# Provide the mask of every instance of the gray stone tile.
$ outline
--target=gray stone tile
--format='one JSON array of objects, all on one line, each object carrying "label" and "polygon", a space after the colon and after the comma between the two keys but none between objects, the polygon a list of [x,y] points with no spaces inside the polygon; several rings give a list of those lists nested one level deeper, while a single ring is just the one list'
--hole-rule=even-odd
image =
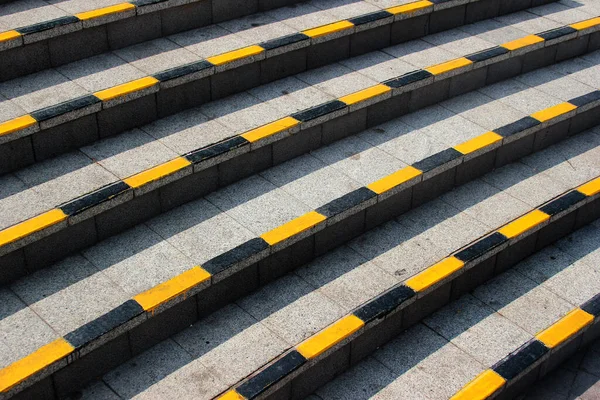
[{"label": "gray stone tile", "polygon": [[97,381],[84,388],[81,392],[81,399],[90,400],[118,400],[121,398],[113,391],[102,381]]},{"label": "gray stone tile", "polygon": [[367,2],[373,4],[378,7],[383,8],[387,8],[398,5],[406,4],[412,2],[412,0],[364,0]]},{"label": "gray stone tile", "polygon": [[138,129],[134,129],[114,137],[107,138],[85,147],[80,150],[107,170],[122,179],[176,158],[179,154],[173,151],[146,133]]},{"label": "gray stone tile", "polygon": [[395,339],[374,354],[374,358],[390,368],[399,377],[381,393],[381,398],[388,398],[392,393],[400,397],[407,393],[415,393],[418,398],[436,399],[449,398],[484,369],[482,365],[463,351],[447,341],[436,333],[422,324],[418,324]]},{"label": "gray stone tile", "polygon": [[479,37],[470,35],[469,33],[459,29],[450,30],[435,34],[426,36],[423,40],[438,47],[439,48],[452,53],[460,57],[487,49],[494,46],[493,43]]},{"label": "gray stone tile", "polygon": [[3,368],[29,354],[46,344],[60,337],[41,318],[11,291],[7,287],[0,290],[0,368]]},{"label": "gray stone tile", "polygon": [[348,68],[340,64],[332,64],[330,65],[302,73],[297,75],[298,79],[316,87],[324,92],[329,94],[337,98],[365,89],[378,83],[377,81],[359,73],[355,72]]},{"label": "gray stone tile", "polygon": [[90,263],[78,254],[64,260],[49,268],[41,270],[12,284],[11,289],[24,301],[60,335],[64,335],[111,310],[130,298],[126,293],[101,273]]},{"label": "gray stone tile", "polygon": [[13,101],[6,98],[0,95],[0,123],[24,115],[28,113]]},{"label": "gray stone tile", "polygon": [[476,23],[463,26],[457,29],[459,29],[493,44],[498,45],[527,36],[526,32],[515,27],[500,22],[494,19],[488,19]]},{"label": "gray stone tile", "polygon": [[473,296],[477,298],[532,335],[536,334],[558,320],[572,310],[573,306],[534,281],[513,270],[509,270],[496,278],[474,290]]},{"label": "gray stone tile", "polygon": [[502,82],[485,87],[479,90],[484,94],[493,98],[529,115],[536,112],[555,105],[561,103],[561,100],[534,88],[532,88],[514,79],[510,79]]},{"label": "gray stone tile", "polygon": [[80,86],[91,92],[95,92],[128,82],[146,76],[147,74],[128,63],[121,58],[112,53],[107,53],[71,63],[57,68],[59,72]]},{"label": "gray stone tile", "polygon": [[46,203],[55,206],[72,199],[95,190],[109,183],[115,182],[118,178],[80,152],[72,152],[34,165],[21,170],[15,173],[19,179],[45,199]]},{"label": "gray stone tile", "polygon": [[406,164],[357,136],[352,136],[325,147],[313,151],[312,155],[317,158],[363,185],[369,184],[406,166]]},{"label": "gray stone tile", "polygon": [[530,400],[567,400],[569,392],[576,378],[576,372],[564,368],[560,367],[551,372],[542,379],[536,383],[534,387],[525,394],[525,399]]},{"label": "gray stone tile", "polygon": [[95,9],[100,8],[106,7],[117,4],[123,2],[119,0],[94,0],[92,3],[88,0],[47,0],[47,2],[54,5],[70,14],[74,14]]},{"label": "gray stone tile", "polygon": [[487,368],[519,347],[532,337],[526,332],[470,295],[466,295],[455,301],[424,320],[425,324],[477,360]]},{"label": "gray stone tile", "polygon": [[292,34],[297,33],[297,30],[271,17],[265,13],[258,13],[252,15],[220,23],[219,26],[235,34],[248,45],[257,44],[269,40]]},{"label": "gray stone tile", "polygon": [[0,84],[0,92],[7,98],[11,100],[25,111],[30,112],[81,96],[87,94],[87,91],[75,82],[75,83],[66,78],[55,70],[47,70],[19,78]]},{"label": "gray stone tile", "polygon": [[193,267],[192,261],[150,229],[144,225],[140,225],[124,233],[110,238],[82,252],[84,256],[100,270],[111,280],[120,286],[128,295],[132,297],[157,285]]},{"label": "gray stone tile", "polygon": [[597,377],[600,377],[600,355],[598,352],[598,340],[596,343],[591,345],[587,350],[580,365],[581,369]]},{"label": "gray stone tile", "polygon": [[311,0],[307,3],[321,9],[329,11],[327,12],[340,20],[347,19],[361,15],[381,10],[380,8],[372,4],[363,1],[341,0],[332,1],[328,0]]},{"label": "gray stone tile", "polygon": [[555,246],[551,245],[541,250],[530,257],[522,261],[514,267],[515,270],[538,283],[544,282],[556,275],[571,265],[576,259],[561,250]]},{"label": "gray stone tile", "polygon": [[[565,75],[567,75],[571,78],[592,87],[598,87],[600,84],[600,78],[594,76],[594,72],[598,72],[597,63],[590,59],[581,57],[572,59],[553,65],[549,68]],[[591,53],[596,55],[597,52]]]},{"label": "gray stone tile", "polygon": [[376,397],[378,393],[394,380],[396,376],[387,368],[375,359],[370,356],[349,370],[328,383],[324,386],[317,390],[318,399],[327,400],[364,400]]},{"label": "gray stone tile", "polygon": [[341,305],[344,311],[348,312],[380,294],[397,283],[397,279],[370,262],[349,247],[343,246],[298,269],[296,273],[314,287],[318,287],[321,292],[330,299]]},{"label": "gray stone tile", "polygon": [[188,31],[170,36],[169,39],[193,53],[204,58],[210,57],[247,46],[247,42],[239,35],[234,34],[227,30],[217,25],[213,25],[208,27]]},{"label": "gray stone tile", "polygon": [[571,391],[571,396],[577,396],[576,399],[587,400],[592,400],[600,398],[600,383],[598,383],[598,377],[587,373],[583,371],[579,371],[573,384]]},{"label": "gray stone tile", "polygon": [[537,172],[531,167],[522,163],[517,162],[500,168],[485,175],[481,179],[498,189],[513,197],[518,199],[532,207],[536,207],[553,198],[563,193],[565,189],[563,185],[556,182],[542,172]]},{"label": "gray stone tile", "polygon": [[525,32],[528,34],[535,34],[559,27],[564,25],[546,18],[540,17],[528,11],[523,11],[500,16],[495,19],[506,25],[509,25]]},{"label": "gray stone tile", "polygon": [[368,77],[380,82],[403,75],[407,73],[416,70],[414,66],[399,59],[393,57],[382,51],[375,51],[363,55],[340,61],[341,64]]},{"label": "gray stone tile", "polygon": [[104,375],[103,380],[108,386],[122,398],[130,398],[143,392],[171,374],[191,363],[193,359],[184,349],[171,339],[167,339],[127,362]]},{"label": "gray stone tile", "polygon": [[456,54],[450,52],[433,45],[423,40],[415,40],[413,41],[386,48],[383,51],[403,61],[412,65],[417,68],[425,68],[434,65],[456,58]]},{"label": "gray stone tile", "polygon": [[251,89],[248,92],[255,97],[269,105],[271,107],[286,115],[318,105],[334,99],[335,97],[326,93],[314,86],[308,84],[295,77],[289,77]]},{"label": "gray stone tile", "polygon": [[347,311],[326,296],[319,290],[312,287],[305,281],[294,275],[287,275],[242,299],[237,302],[238,305],[288,344],[292,346],[297,344],[319,331],[343,316]]},{"label": "gray stone tile", "polygon": [[525,112],[519,111],[507,105],[500,101],[487,96],[478,91],[474,91],[440,103],[441,106],[450,110],[484,128],[488,130],[492,130],[516,121],[526,116]]},{"label": "gray stone tile", "polygon": [[598,157],[600,153],[600,137],[591,132],[587,132],[568,139],[557,144],[540,152],[535,153],[522,159],[522,162],[538,170],[544,171],[544,173],[556,182],[565,186],[565,191],[596,177],[600,174],[600,166]]},{"label": "gray stone tile", "polygon": [[193,62],[199,60],[197,55],[183,48],[174,42],[165,38],[161,38],[114,51],[114,53],[138,69],[150,75],[162,71],[178,66]]},{"label": "gray stone tile", "polygon": [[449,147],[455,146],[469,140],[486,132],[488,130],[461,116],[457,115],[453,115],[453,116],[443,119],[422,128],[421,131],[439,141],[443,142]]},{"label": "gray stone tile", "polygon": [[566,101],[583,95],[589,93],[595,89],[589,86],[567,76],[560,74],[555,70],[543,68],[520,76],[516,79],[530,86],[561,100]]},{"label": "gray stone tile", "polygon": [[296,158],[261,173],[261,176],[291,196],[314,209],[319,207],[352,191],[361,187],[361,183],[350,178],[340,170],[329,165],[311,155],[307,154]]},{"label": "gray stone tile", "polygon": [[412,164],[447,148],[447,145],[424,134],[419,130],[405,123],[400,119],[396,119],[372,128],[368,129],[359,135],[360,138],[376,146],[382,150],[407,164]]},{"label": "gray stone tile", "polygon": [[256,236],[222,211],[204,199],[200,199],[181,206],[146,222],[149,227],[196,264],[201,264],[214,257],[223,253]]},{"label": "gray stone tile", "polygon": [[302,203],[260,176],[253,176],[206,196],[208,200],[255,234],[260,235],[273,229],[313,209]]},{"label": "gray stone tile", "polygon": [[8,174],[0,177],[0,230],[20,222],[53,208],[53,204],[49,203],[45,198],[34,190],[29,188],[20,180],[12,174]]},{"label": "gray stone tile", "polygon": [[272,332],[236,305],[229,305],[220,310],[173,337],[173,339],[195,358],[201,362],[219,382],[229,386],[251,373],[278,355],[289,346]]},{"label": "gray stone tile", "polygon": [[471,216],[486,226],[491,229],[496,229],[531,210],[530,206],[505,192],[501,191],[489,184],[481,180],[475,180],[464,185],[442,196],[441,199]]},{"label": "gray stone tile", "polygon": [[291,6],[279,8],[267,12],[266,14],[278,21],[281,21],[292,28],[300,31],[339,21],[337,17],[325,10],[322,10],[307,3],[298,3]]},{"label": "gray stone tile", "polygon": [[258,127],[274,121],[285,116],[285,113],[270,106],[247,93],[242,93],[229,97],[226,99],[213,102],[203,105],[200,109],[201,112],[211,119],[229,128],[235,135]]},{"label": "gray stone tile", "polygon": [[24,0],[8,4],[3,4],[0,10],[0,24],[8,29],[12,29],[26,26],[70,15],[66,12],[48,2],[40,0]]},{"label": "gray stone tile", "polygon": [[391,221],[370,231],[351,241],[348,245],[371,262],[395,277],[399,281],[405,280],[440,260],[448,254],[446,250],[440,248],[424,235],[416,235],[395,221]]},{"label": "gray stone tile", "polygon": [[147,133],[178,154],[182,155],[197,149],[208,146],[235,135],[233,130],[228,128],[216,121],[212,121],[197,109],[190,109],[169,117],[163,118],[142,127],[141,130]]},{"label": "gray stone tile", "polygon": [[530,12],[537,15],[542,16],[550,20],[555,21],[563,25],[572,24],[589,18],[588,14],[580,11],[575,7],[569,7],[563,4],[554,3],[552,4],[548,4],[541,6],[532,8]]},{"label": "gray stone tile", "polygon": [[555,243],[555,246],[576,259],[587,264],[596,269],[600,266],[600,227],[593,225],[588,225],[571,234],[565,238]]}]

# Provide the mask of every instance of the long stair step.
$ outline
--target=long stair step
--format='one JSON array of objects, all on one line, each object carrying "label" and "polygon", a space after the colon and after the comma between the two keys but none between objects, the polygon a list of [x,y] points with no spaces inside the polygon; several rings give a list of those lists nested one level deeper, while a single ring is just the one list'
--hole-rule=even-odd
[{"label": "long stair step", "polygon": [[[6,109],[1,116],[0,139],[3,156],[0,171],[10,171],[95,141],[195,106],[318,66],[408,40],[410,36],[387,40],[369,39],[360,51],[347,51],[351,35],[366,35],[368,31],[355,32],[355,26],[339,31],[338,22],[327,26],[327,36],[320,33],[294,34],[283,42],[277,39],[259,44],[282,28],[287,35],[292,28],[281,22],[250,28],[258,22],[263,24],[273,18],[239,20],[230,30],[247,29],[242,33],[233,33],[217,26],[149,42],[3,83],[0,87]],[[466,80],[472,88],[484,78],[484,66],[491,62],[501,64],[489,68],[494,81],[598,48],[598,20],[577,26],[580,31],[576,34],[571,27],[552,33],[544,43],[548,49],[540,50],[540,43],[513,43],[511,55],[522,55],[508,62],[503,50],[476,56],[478,73]],[[440,35],[432,37],[434,45],[440,45],[438,56],[432,59],[440,62],[460,57],[536,33],[557,28],[598,15],[573,10],[563,5],[561,10],[549,14],[549,18],[531,13],[524,13],[503,24],[516,28],[500,30],[501,26],[475,25],[471,41],[463,31],[455,32],[455,37]],[[434,64],[406,57],[408,63],[417,67],[408,69],[398,68],[402,72],[389,78]],[[481,39],[478,29],[491,31],[487,39]],[[392,56],[404,58],[400,49],[391,48]],[[458,42],[462,47],[441,45],[450,40]],[[573,40],[576,45],[558,44],[564,39]],[[370,23],[374,30],[381,29],[376,20]],[[394,23],[408,25],[410,19],[402,19]],[[543,55],[541,63],[531,61]],[[401,91],[396,81],[396,96]],[[535,49],[539,51],[523,56]]]},{"label": "long stair step", "polygon": [[[52,379],[67,379],[67,383],[57,384],[60,395],[75,384],[69,371],[78,371],[82,374],[99,373],[100,367],[94,364],[93,372],[88,370],[89,360],[107,357],[115,351],[127,358],[130,353],[121,349],[131,346],[138,351],[194,322],[198,316],[195,301],[199,299],[200,315],[204,315],[238,298],[320,254],[409,208],[418,206],[421,201],[415,201],[414,190],[422,190],[432,198],[453,187],[457,168],[455,159],[426,172],[422,183],[441,175],[442,180],[427,188],[413,179],[408,189],[403,179],[382,179],[377,204],[366,188],[354,190],[351,177],[361,177],[360,169],[367,171],[386,154],[355,166],[350,176],[341,173],[355,156],[344,151],[344,142],[331,145],[330,156],[344,154],[345,162],[338,162],[336,168],[320,162],[321,168],[307,173],[300,166],[309,164],[309,157],[296,159],[262,174],[217,192],[201,200],[179,208],[131,231],[101,243],[47,270],[41,271],[11,285],[36,313],[27,313],[29,317],[45,313],[44,321],[59,335],[58,341],[75,347],[48,364],[33,367],[7,390],[17,391],[37,381],[36,388],[41,387]],[[535,200],[543,202],[572,187],[575,179],[580,184],[600,173],[597,163],[598,139],[597,134],[587,133],[530,156],[533,164],[552,171],[556,178],[554,185],[545,184],[547,191]],[[530,208],[526,203],[478,180],[461,188],[464,195],[448,194],[447,202],[465,208],[465,203],[480,202],[489,196],[495,197],[490,207],[474,208],[468,230],[464,243],[451,242],[443,248],[447,252],[459,248],[487,230],[483,224],[475,231],[477,215],[487,209],[494,210],[510,200],[514,206],[506,213],[495,213],[493,224],[504,224]],[[17,361],[25,353],[33,353],[27,360],[46,351],[34,349],[57,337],[47,330],[46,336],[28,344],[27,350],[20,346],[7,362]],[[300,215],[313,207],[318,210],[276,229],[293,213]],[[494,161],[499,148],[494,145],[478,156]],[[407,221],[413,221],[412,230],[421,229],[419,211]],[[374,172],[384,177],[390,170],[379,168],[361,179],[372,179]],[[494,166],[493,162],[478,168],[476,175],[486,172]],[[451,223],[442,230],[444,238],[453,231]],[[339,195],[345,201],[335,200],[325,207],[318,207]],[[58,312],[70,303],[69,312]],[[251,238],[273,228],[267,235]],[[534,138],[534,130],[529,129],[528,137]],[[561,136],[568,132],[564,123]],[[418,133],[425,136],[427,126]],[[520,189],[530,191],[529,184]],[[500,176],[496,181],[507,184]],[[339,181],[348,182],[340,188]],[[481,195],[474,200],[473,192]],[[30,323],[40,323],[39,317]],[[329,152],[324,148],[321,157]],[[79,375],[76,380],[86,380]],[[305,190],[315,186],[317,190]]]},{"label": "long stair step", "polygon": [[[265,102],[258,101],[249,94],[237,98],[242,105],[231,112],[230,98],[207,105],[198,112],[186,114],[188,122],[182,127],[175,125],[176,133],[169,126],[178,116],[159,125],[151,125],[143,131],[134,131],[99,142],[80,151],[47,161],[4,177],[10,194],[5,197],[6,217],[2,233],[1,262],[10,267],[3,269],[4,281],[9,281],[25,273],[42,267],[76,250],[121,231],[184,202],[209,193],[219,187],[366,128],[394,116],[445,99],[452,83],[476,73],[467,65],[457,70],[469,71],[438,82],[431,77],[391,90],[389,86],[375,85],[376,94],[370,88],[356,96],[345,96],[355,90],[371,86],[374,80],[348,68],[332,66],[303,78],[315,85],[307,88],[298,80],[287,81],[286,85],[300,85],[302,94],[309,94],[308,98],[291,94],[283,96],[289,103],[280,102],[280,110],[270,106],[271,92],[279,90],[277,82],[254,93]],[[198,145],[198,139],[189,139],[200,132],[188,126],[200,120],[203,131],[216,129],[226,134],[263,124],[270,118],[280,118],[277,123],[243,133],[217,144],[178,156],[172,148],[180,146],[180,152]],[[588,89],[600,87],[594,75],[596,52],[589,56],[592,64],[583,61],[567,72],[578,81],[569,83],[569,94],[593,93]],[[336,94],[346,102],[331,100],[323,107],[312,108],[310,112],[290,113],[297,118],[282,118],[285,112],[306,106],[307,101],[320,102],[331,96]],[[576,101],[582,112],[597,105],[598,98],[592,95]],[[575,130],[593,125],[596,114],[590,111],[580,117]],[[516,130],[521,131],[536,124],[530,118]],[[456,67],[444,65],[450,72],[436,77],[457,73]],[[497,129],[497,123],[484,126],[488,130]],[[416,162],[419,158],[401,160],[408,164]],[[490,92],[491,97],[499,98],[504,94]],[[557,105],[559,101],[547,101],[546,106]],[[56,243],[63,244],[66,240],[70,245],[57,248]],[[568,100],[572,98],[557,94],[560,99]],[[214,118],[208,122],[204,113]],[[330,76],[324,83],[317,80]],[[515,102],[515,109],[524,107]],[[24,209],[20,206],[24,202],[29,206]],[[426,49],[421,55],[428,58]],[[552,112],[571,112],[565,109]],[[491,71],[488,65],[482,71]],[[413,87],[412,92],[402,92]]]}]

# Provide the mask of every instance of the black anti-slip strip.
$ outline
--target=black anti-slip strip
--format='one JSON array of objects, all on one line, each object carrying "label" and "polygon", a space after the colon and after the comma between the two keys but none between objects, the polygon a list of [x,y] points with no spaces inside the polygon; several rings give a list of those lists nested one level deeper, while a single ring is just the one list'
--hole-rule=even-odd
[{"label": "black anti-slip strip", "polygon": [[300,353],[295,350],[293,350],[254,376],[250,378],[235,390],[246,399],[254,399],[271,386],[298,368],[307,361]]},{"label": "black anti-slip strip", "polygon": [[361,307],[353,313],[357,317],[366,323],[385,316],[398,307],[407,300],[415,296],[415,291],[405,285],[401,285],[396,287],[377,298],[372,300]]},{"label": "black anti-slip strip", "polygon": [[576,190],[574,190],[555,199],[541,207],[540,210],[548,215],[553,216],[561,212],[566,210],[576,204],[585,199],[586,195]]},{"label": "black anti-slip strip", "polygon": [[573,33],[579,32],[575,29],[569,26],[565,26],[563,27],[562,27],[550,30],[537,34],[537,36],[541,37],[546,41],[554,39]]},{"label": "black anti-slip strip", "polygon": [[545,354],[548,350],[545,345],[536,339],[534,339],[519,348],[519,349],[509,355],[492,367],[493,370],[507,380],[513,379]]},{"label": "black anti-slip strip", "polygon": [[311,39],[306,35],[302,33],[296,33],[292,34],[260,43],[258,45],[266,50],[270,50],[302,41]]},{"label": "black anti-slip strip", "polygon": [[46,21],[15,29],[18,32],[23,35],[41,32],[47,30],[60,26],[78,22],[79,18],[72,16],[65,16],[50,21]]},{"label": "black anti-slip strip", "polygon": [[470,245],[466,248],[462,250],[455,254],[454,256],[465,263],[471,261],[480,257],[486,253],[494,248],[507,241],[509,239],[502,234],[498,232],[494,232],[493,234],[486,237]]},{"label": "black anti-slip strip", "polygon": [[568,101],[570,103],[578,107],[581,107],[594,102],[599,101],[600,101],[600,90],[596,90],[587,94],[577,97]]},{"label": "black anti-slip strip", "polygon": [[357,26],[390,17],[393,17],[393,14],[387,11],[384,10],[371,13],[348,19],[348,21]]},{"label": "black anti-slip strip", "polygon": [[423,173],[428,172],[449,162],[462,156],[462,154],[453,148],[448,148],[448,149],[441,151],[413,164],[412,166],[417,169],[423,172]]},{"label": "black anti-slip strip", "polygon": [[161,82],[167,81],[183,76],[194,73],[213,67],[213,64],[206,60],[202,60],[196,62],[173,68],[158,73],[152,76]]},{"label": "black anti-slip strip", "polygon": [[425,70],[419,70],[410,72],[399,77],[388,80],[382,83],[392,88],[399,88],[422,80],[427,79],[433,76],[431,73]]},{"label": "black anti-slip strip", "polygon": [[592,298],[582,305],[581,309],[586,312],[595,316],[596,317],[600,317],[600,294],[598,294]]},{"label": "black anti-slip strip", "polygon": [[93,192],[89,193],[67,203],[66,203],[59,207],[66,215],[70,216],[78,214],[85,210],[102,203],[132,188],[129,185],[123,181],[119,181],[108,185]]},{"label": "black anti-slip strip", "polygon": [[297,113],[290,115],[294,118],[302,122],[306,122],[328,114],[335,111],[345,108],[346,104],[341,101],[337,100],[333,100],[328,102]]},{"label": "black anti-slip strip", "polygon": [[244,138],[240,136],[236,136],[216,144],[202,149],[196,150],[185,155],[184,157],[192,163],[197,163],[217,156],[223,154],[240,147],[250,143]]},{"label": "black anti-slip strip", "polygon": [[268,243],[259,237],[250,240],[202,264],[202,268],[208,271],[210,274],[215,275],[231,266],[252,256],[268,248],[269,247]]},{"label": "black anti-slip strip", "polygon": [[144,312],[143,307],[134,300],[129,300],[112,310],[96,319],[91,321],[86,324],[67,334],[64,338],[76,348],[79,348],[100,337]]},{"label": "black anti-slip strip", "polygon": [[378,195],[366,187],[362,187],[332,201],[316,209],[317,212],[329,218],[339,214],[356,206]]},{"label": "black anti-slip strip", "polygon": [[39,122],[47,120],[67,113],[73,111],[101,102],[101,100],[94,95],[90,94],[55,105],[31,112],[31,116]]},{"label": "black anti-slip strip", "polygon": [[527,116],[517,121],[496,129],[493,131],[503,137],[508,137],[536,126],[540,124],[539,121],[529,116]]},{"label": "black anti-slip strip", "polygon": [[509,50],[503,47],[498,46],[468,55],[464,57],[473,62],[479,62],[487,60],[505,54],[509,52]]}]

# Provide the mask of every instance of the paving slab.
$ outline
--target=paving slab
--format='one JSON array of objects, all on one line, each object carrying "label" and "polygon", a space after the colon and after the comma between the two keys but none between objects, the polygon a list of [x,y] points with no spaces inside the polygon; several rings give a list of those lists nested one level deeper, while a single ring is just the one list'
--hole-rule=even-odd
[{"label": "paving slab", "polygon": [[198,60],[198,56],[172,41],[166,38],[157,39],[114,51],[115,54],[135,67],[149,75],[175,67],[194,62]]},{"label": "paving slab", "polygon": [[52,205],[43,196],[27,186],[25,183],[12,174],[8,174],[0,177],[0,226],[2,229],[32,217],[48,210]]}]

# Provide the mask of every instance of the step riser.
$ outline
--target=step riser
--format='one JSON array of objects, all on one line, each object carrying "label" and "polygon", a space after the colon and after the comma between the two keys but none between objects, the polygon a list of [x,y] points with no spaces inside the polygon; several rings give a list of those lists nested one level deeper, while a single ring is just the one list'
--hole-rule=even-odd
[{"label": "step riser", "polygon": [[[36,233],[19,242],[7,245],[0,260],[0,282],[8,282],[44,267],[71,254],[182,204],[205,195],[219,188],[330,143],[405,114],[496,81],[556,62],[560,48],[570,51],[569,56],[576,56],[591,46],[576,46],[567,41],[454,76],[390,98],[357,110],[353,110],[340,117],[326,120],[290,136],[268,138],[264,141],[231,148],[228,152],[195,165],[193,174],[190,166],[186,173],[176,174],[158,181],[134,196],[132,190],[128,190],[110,201],[104,202],[69,221]],[[531,142],[524,145],[517,143],[499,155],[498,165],[511,161],[513,156],[521,157],[526,154],[515,152],[514,148],[532,149],[534,137],[527,137]],[[580,131],[597,123],[596,116],[589,112],[586,120],[579,116],[573,131]],[[541,53],[549,54],[553,57],[544,57],[544,65],[530,65],[529,61]],[[464,169],[456,176],[459,184],[471,178]],[[579,39],[572,39],[577,43],[592,37],[588,35]],[[437,182],[429,186],[435,189]],[[518,63],[519,68],[511,68]],[[424,200],[432,198],[424,195]],[[427,190],[419,192],[426,194]]]},{"label": "step riser", "polygon": [[[45,392],[49,386],[54,387],[58,396],[62,396],[106,372],[146,349],[182,330],[199,319],[255,290],[259,287],[310,261],[329,250],[394,217],[422,204],[426,199],[416,200],[416,194],[423,191],[428,192],[434,188],[436,197],[458,185],[455,178],[465,169],[472,169],[475,164],[477,171],[474,178],[492,170],[498,154],[502,153],[503,147],[498,147],[469,161],[426,178],[423,182],[397,192],[384,201],[368,206],[317,232],[308,231],[299,241],[283,249],[273,249],[272,254],[260,260],[251,257],[228,267],[224,274],[216,274],[217,282],[209,286],[190,291],[185,298],[179,297],[160,306],[161,312],[155,315],[143,315],[115,328],[108,334],[97,339],[84,347],[81,360],[77,352],[71,355],[67,367],[63,361],[43,372],[44,376],[53,373],[20,394],[18,398],[27,398],[39,390]],[[596,200],[561,218],[525,239],[511,245],[510,251],[506,250],[482,264],[487,266],[475,269],[464,274],[419,300],[419,306],[406,309],[402,327],[417,321],[429,312],[486,280],[494,273],[500,273],[531,253],[537,248],[545,246],[592,219],[600,216],[600,200]],[[551,136],[557,141],[577,132],[569,130],[569,126],[583,130],[581,122],[600,110],[600,103],[594,108],[548,128],[541,129],[538,133],[531,132],[516,142],[527,143],[527,137],[545,137],[550,130],[558,134]]]},{"label": "step riser", "polygon": [[[594,199],[577,209],[571,209],[557,219],[552,220],[540,229],[525,236],[519,236],[511,240],[508,246],[497,252],[490,250],[486,251],[485,255],[468,263],[466,271],[446,279],[422,297],[418,297],[415,301],[404,307],[393,311],[382,318],[368,323],[356,333],[341,341],[325,352],[296,369],[283,363],[278,371],[263,369],[255,375],[266,374],[260,382],[268,382],[272,379],[283,378],[253,399],[303,399],[328,382],[365,358],[407,329],[442,307],[517,264],[525,258],[600,217],[600,198],[596,195]],[[502,390],[497,398],[511,399],[535,380],[542,377],[582,346],[600,336],[600,322],[596,321],[592,326],[580,331],[560,346],[553,349],[512,380],[507,387]]]},{"label": "step riser", "polygon": [[[60,125],[50,120],[40,122],[39,131],[0,145],[0,173],[9,172],[52,157],[133,128],[147,124],[157,119],[277,80],[337,61],[422,37],[426,35],[499,15],[498,0],[480,0],[474,3],[453,7],[371,28],[350,35],[296,49],[301,42],[288,46],[289,50],[280,54],[282,47],[267,51],[267,58],[253,57],[246,59],[247,63],[236,68],[213,72],[208,68],[195,76],[190,75],[176,78],[179,83],[175,86],[172,80],[162,82],[154,87],[136,93],[131,100],[119,105],[103,109],[97,104],[54,118]],[[529,2],[517,2],[508,11],[526,9]],[[596,33],[590,47],[600,48],[600,33]],[[509,64],[510,69],[521,68],[516,64]],[[0,78],[5,75],[0,64]],[[310,40],[304,40],[302,46],[307,45]],[[11,66],[11,71],[21,70]]]},{"label": "step riser", "polygon": [[180,2],[185,4],[154,10],[155,5],[143,6],[137,10],[138,14],[129,11],[118,16],[114,16],[97,26],[82,28],[80,21],[48,30],[30,33],[6,50],[0,52],[0,81],[5,81],[110,51],[188,30],[202,27],[279,7],[296,4],[302,0],[193,0]]}]

